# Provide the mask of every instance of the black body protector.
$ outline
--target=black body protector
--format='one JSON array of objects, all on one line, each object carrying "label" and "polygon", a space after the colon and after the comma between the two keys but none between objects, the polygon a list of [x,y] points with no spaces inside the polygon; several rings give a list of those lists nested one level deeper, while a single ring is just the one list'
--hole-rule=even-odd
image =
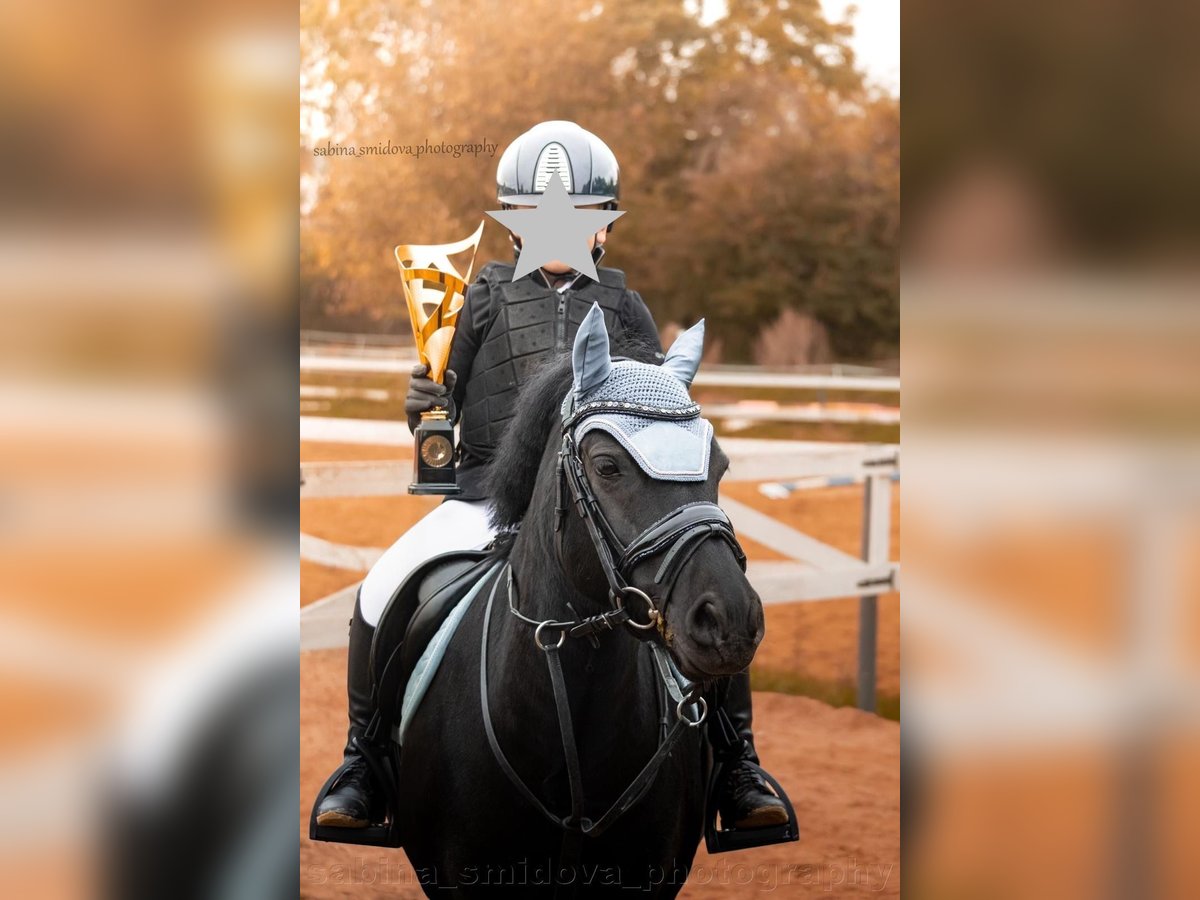
[{"label": "black body protector", "polygon": [[490,459],[516,410],[519,388],[551,357],[569,350],[582,321],[594,303],[600,306],[610,333],[627,332],[658,349],[658,336],[651,317],[640,296],[626,288],[624,274],[620,270],[597,267],[599,282],[580,275],[564,289],[548,287],[540,271],[512,282],[513,266],[492,261],[482,271],[467,293],[468,333],[457,333],[449,364],[460,375],[457,396],[460,464],[458,481],[465,491],[460,499],[482,498],[479,484],[483,463]]}]

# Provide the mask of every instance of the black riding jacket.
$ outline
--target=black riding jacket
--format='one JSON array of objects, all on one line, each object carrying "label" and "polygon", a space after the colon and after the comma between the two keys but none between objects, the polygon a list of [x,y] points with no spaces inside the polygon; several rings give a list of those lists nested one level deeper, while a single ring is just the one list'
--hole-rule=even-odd
[{"label": "black riding jacket", "polygon": [[579,326],[594,302],[601,306],[609,333],[634,335],[661,350],[656,325],[640,294],[627,288],[621,270],[597,267],[598,281],[581,274],[557,289],[548,285],[541,269],[512,282],[513,266],[491,261],[481,270],[476,281],[468,287],[452,343],[448,366],[458,376],[453,395],[459,432],[458,483],[463,492],[454,499],[484,500],[483,473],[515,411],[518,388],[550,357],[570,349]]}]

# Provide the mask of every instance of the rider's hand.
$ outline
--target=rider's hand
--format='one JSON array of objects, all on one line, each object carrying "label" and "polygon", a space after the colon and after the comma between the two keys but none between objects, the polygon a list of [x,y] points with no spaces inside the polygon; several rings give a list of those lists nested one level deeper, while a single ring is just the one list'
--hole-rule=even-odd
[{"label": "rider's hand", "polygon": [[452,394],[456,381],[456,373],[452,370],[446,370],[444,374],[444,383],[440,384],[427,377],[428,367],[422,363],[412,369],[410,382],[405,401],[405,409],[410,430],[415,430],[420,421],[420,413],[439,407],[445,408],[452,419],[454,412]]}]

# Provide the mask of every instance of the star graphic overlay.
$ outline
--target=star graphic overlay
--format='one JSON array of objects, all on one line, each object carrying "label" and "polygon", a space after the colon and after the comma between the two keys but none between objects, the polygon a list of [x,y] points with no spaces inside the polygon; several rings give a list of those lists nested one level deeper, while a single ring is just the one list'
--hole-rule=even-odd
[{"label": "star graphic overlay", "polygon": [[518,279],[551,261],[559,260],[597,281],[595,265],[588,247],[588,238],[623,215],[625,211],[578,209],[573,204],[557,169],[550,179],[535,209],[487,211],[487,214],[521,238],[522,246],[512,280]]}]

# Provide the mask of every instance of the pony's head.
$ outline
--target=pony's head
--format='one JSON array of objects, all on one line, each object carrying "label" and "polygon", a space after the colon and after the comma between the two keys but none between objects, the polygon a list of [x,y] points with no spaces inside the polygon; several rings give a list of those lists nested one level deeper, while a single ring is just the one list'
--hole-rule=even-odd
[{"label": "pony's head", "polygon": [[744,558],[721,511],[716,508],[717,486],[729,463],[688,393],[703,347],[703,321],[679,336],[660,366],[634,358],[612,358],[602,312],[594,306],[578,330],[570,360],[545,370],[523,390],[520,410],[508,429],[492,470],[493,519],[501,529],[522,522],[522,532],[542,558],[557,562],[558,578],[597,608],[608,607],[615,580],[633,589],[620,597],[638,621],[649,614],[639,592],[650,597],[663,620],[659,633],[686,676],[698,680],[740,672],[747,667],[763,634],[763,607],[743,572]]}]

